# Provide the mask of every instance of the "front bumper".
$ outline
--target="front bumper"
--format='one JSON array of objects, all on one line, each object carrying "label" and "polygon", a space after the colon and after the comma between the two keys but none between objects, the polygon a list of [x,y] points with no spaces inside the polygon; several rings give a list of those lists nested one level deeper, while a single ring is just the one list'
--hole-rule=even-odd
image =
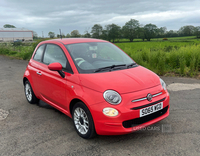
[{"label": "front bumper", "polygon": [[[95,127],[97,134],[102,135],[120,135],[130,133],[143,128],[147,126],[151,125],[165,118],[169,115],[169,100],[170,100],[168,92],[163,90],[161,95],[160,95],[156,97],[150,102],[146,100],[134,103],[129,100],[133,97],[133,93],[127,94],[122,96],[125,102],[115,106],[116,105],[111,105],[106,102],[101,103],[97,104],[91,106],[91,110],[94,121]],[[143,117],[140,117],[140,108],[135,110],[131,108],[135,107],[142,107],[147,105],[151,103],[156,104],[156,101],[158,104],[161,99],[165,99],[161,102],[163,102],[163,109],[157,112],[148,115]],[[112,107],[118,110],[119,114],[115,117],[110,117],[106,116],[102,113],[102,109],[106,107]],[[145,92],[149,93],[151,91],[147,90]],[[127,100],[131,102],[128,102],[124,99],[129,99]]]}]

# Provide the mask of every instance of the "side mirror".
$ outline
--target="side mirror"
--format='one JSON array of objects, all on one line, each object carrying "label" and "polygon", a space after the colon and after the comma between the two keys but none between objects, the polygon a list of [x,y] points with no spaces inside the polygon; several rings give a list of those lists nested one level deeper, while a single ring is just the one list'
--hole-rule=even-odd
[{"label": "side mirror", "polygon": [[62,65],[60,63],[56,62],[54,63],[52,63],[48,65],[49,70],[55,71],[59,71],[62,70]]},{"label": "side mirror", "polygon": [[63,79],[65,77],[65,73],[62,72],[62,65],[60,63],[56,62],[54,63],[52,63],[48,65],[48,69],[52,71],[57,71]]}]

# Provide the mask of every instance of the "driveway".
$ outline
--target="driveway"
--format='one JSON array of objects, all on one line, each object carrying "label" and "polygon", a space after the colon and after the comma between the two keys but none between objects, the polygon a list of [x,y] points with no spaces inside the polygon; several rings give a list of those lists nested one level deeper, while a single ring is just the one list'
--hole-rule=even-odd
[{"label": "driveway", "polygon": [[72,121],[70,118],[41,101],[38,105],[31,105],[26,101],[23,90],[22,77],[28,62],[27,61],[11,59],[0,55],[0,155],[5,156],[16,156],[21,155],[25,156],[30,155],[46,156],[53,155],[79,155],[83,156],[88,155],[101,155],[112,156],[121,155],[156,156],[165,155],[194,156],[198,156],[200,152],[200,112],[200,80],[188,78],[162,77],[166,83],[169,91],[171,100],[170,103],[170,115],[165,119],[153,125],[136,132],[127,135],[119,136],[97,136],[96,138],[89,140],[85,140],[79,137],[75,131]]}]

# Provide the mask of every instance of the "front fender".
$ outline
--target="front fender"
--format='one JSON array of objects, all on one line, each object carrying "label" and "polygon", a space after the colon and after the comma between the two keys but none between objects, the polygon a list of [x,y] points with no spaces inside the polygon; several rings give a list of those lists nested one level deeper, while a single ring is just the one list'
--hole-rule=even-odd
[{"label": "front fender", "polygon": [[81,101],[87,106],[91,113],[92,113],[91,108],[92,105],[104,102],[105,101],[103,97],[103,93],[87,88],[77,84],[78,85],[73,85],[73,87],[69,93],[66,93],[70,96],[65,95],[67,96],[67,100],[69,103],[68,108],[66,109],[70,110],[70,105],[72,101],[72,100],[77,99]]},{"label": "front fender", "polygon": [[33,91],[36,97],[38,98],[38,95],[35,89],[34,82],[33,84],[32,78],[28,69],[28,65],[23,76],[23,85],[25,85],[25,81],[28,80],[31,85]]}]

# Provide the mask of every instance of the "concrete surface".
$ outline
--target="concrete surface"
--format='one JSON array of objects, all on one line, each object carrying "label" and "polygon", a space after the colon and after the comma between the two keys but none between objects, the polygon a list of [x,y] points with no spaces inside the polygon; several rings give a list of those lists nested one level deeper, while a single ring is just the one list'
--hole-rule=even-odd
[{"label": "concrete surface", "polygon": [[12,60],[4,56],[0,56],[0,110],[1,114],[0,127],[0,156],[16,156],[20,155],[25,156],[31,155],[35,156],[66,155],[78,155],[85,156],[100,155],[113,156],[119,155],[153,156],[168,155],[191,156],[198,156],[200,152],[200,123],[199,125],[200,117],[200,87],[193,87],[200,85],[200,80],[188,78],[162,77],[166,83],[171,97],[170,115],[165,119],[147,128],[131,134],[120,136],[97,136],[96,138],[89,140],[85,140],[79,137],[76,133],[73,126],[72,120],[68,117],[44,103],[45,102],[40,101],[39,105],[31,105],[26,101],[23,90],[22,77],[28,62],[20,60]]}]

